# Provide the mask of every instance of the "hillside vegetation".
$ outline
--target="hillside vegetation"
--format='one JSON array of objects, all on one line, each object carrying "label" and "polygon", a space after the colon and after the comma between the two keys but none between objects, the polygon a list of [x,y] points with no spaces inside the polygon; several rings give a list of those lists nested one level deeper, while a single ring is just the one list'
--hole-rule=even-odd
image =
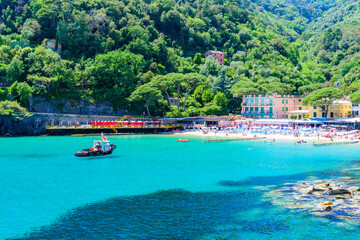
[{"label": "hillside vegetation", "polygon": [[[12,86],[0,88],[0,101],[15,101],[28,108],[31,97],[41,97],[45,99],[76,99],[90,102],[101,101],[107,102],[117,109],[127,109],[151,115],[186,116],[226,114],[240,110],[241,94],[267,92],[302,94],[326,86],[335,85],[348,94],[357,91],[357,79],[360,73],[359,44],[359,3],[354,0],[341,1],[329,0],[295,0],[290,2],[283,0],[245,0],[239,1],[217,0],[213,1],[133,0],[128,1],[88,0],[1,0],[0,8],[0,81]],[[225,52],[225,64],[221,65],[213,58],[205,58],[204,53],[208,50],[216,50]],[[56,38],[56,50],[61,48],[61,54],[45,49],[41,42]],[[177,97],[179,101],[178,107],[170,106],[170,97]]]}]

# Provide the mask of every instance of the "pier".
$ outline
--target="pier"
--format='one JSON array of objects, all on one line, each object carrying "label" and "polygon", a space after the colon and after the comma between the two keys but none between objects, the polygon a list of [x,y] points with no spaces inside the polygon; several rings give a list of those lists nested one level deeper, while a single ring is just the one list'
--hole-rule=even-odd
[{"label": "pier", "polygon": [[131,125],[125,126],[120,125],[118,126],[98,126],[84,125],[76,126],[78,125],[66,126],[46,126],[47,132],[50,135],[75,135],[88,134],[98,134],[102,133],[111,134],[139,133],[144,133],[155,134],[153,133],[175,132],[184,129],[184,124],[170,124],[168,125],[149,125],[129,126]]},{"label": "pier", "polygon": [[360,142],[360,141],[356,140],[354,141],[350,141],[334,142],[318,143],[313,143],[314,146],[327,146],[336,145],[340,145],[355,144]]}]

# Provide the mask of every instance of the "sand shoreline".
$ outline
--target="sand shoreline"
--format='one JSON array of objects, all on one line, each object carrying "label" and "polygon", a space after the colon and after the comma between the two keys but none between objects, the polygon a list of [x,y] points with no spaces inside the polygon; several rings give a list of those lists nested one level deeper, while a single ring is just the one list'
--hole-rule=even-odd
[{"label": "sand shoreline", "polygon": [[184,131],[182,132],[178,132],[173,134],[179,136],[179,138],[190,137],[198,137],[212,139],[235,139],[233,138],[241,139],[241,138],[249,140],[255,136],[258,138],[264,138],[257,140],[274,141],[281,141],[292,142],[296,143],[296,142],[304,140],[308,143],[322,143],[343,142],[348,142],[355,141],[350,138],[348,139],[338,137],[334,137],[332,142],[329,138],[318,136],[320,137],[310,136],[303,136],[295,137],[292,133],[292,135],[267,134],[248,134],[244,135],[239,133],[229,133],[226,135],[225,133],[221,133],[209,132],[205,134],[199,131],[193,132]]}]

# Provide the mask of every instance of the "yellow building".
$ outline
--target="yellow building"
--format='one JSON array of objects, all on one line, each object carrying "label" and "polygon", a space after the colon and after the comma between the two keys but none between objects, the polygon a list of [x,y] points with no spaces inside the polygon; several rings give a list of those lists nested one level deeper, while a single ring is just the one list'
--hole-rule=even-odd
[{"label": "yellow building", "polygon": [[[343,118],[347,117],[352,114],[351,113],[352,105],[350,101],[342,100],[335,100],[331,106],[330,104],[328,111],[327,118]],[[321,107],[309,106],[307,106],[309,110],[309,118],[325,118],[325,112],[322,111]]]},{"label": "yellow building", "polygon": [[296,110],[290,111],[287,113],[290,118],[294,118],[294,115],[298,120],[300,119],[309,118],[309,110],[310,106],[295,105],[295,109]]}]

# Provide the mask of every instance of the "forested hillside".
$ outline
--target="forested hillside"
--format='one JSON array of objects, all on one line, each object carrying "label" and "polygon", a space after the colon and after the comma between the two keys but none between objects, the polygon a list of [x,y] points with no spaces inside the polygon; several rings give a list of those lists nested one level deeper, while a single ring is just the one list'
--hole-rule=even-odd
[{"label": "forested hillside", "polygon": [[[236,1],[222,0],[213,1],[133,0],[128,1],[88,0],[1,0],[0,8],[0,82],[7,87],[0,87],[0,101],[8,100],[19,103],[23,108],[29,108],[31,98],[40,97],[47,99],[69,99],[107,102],[117,109],[130,109],[141,114],[174,116],[219,115],[234,112],[240,108],[241,95],[246,93],[272,92],[301,94],[324,85],[337,84],[349,93],[357,90],[354,84],[350,87],[340,83],[344,77],[356,79],[360,72],[358,50],[360,46],[358,30],[359,4],[354,0],[343,1],[327,0],[295,0],[290,2],[283,0],[240,0]],[[209,50],[223,51],[225,55],[225,64],[221,65],[211,57],[205,59],[204,53]],[[55,52],[43,48],[51,39],[56,39]],[[178,107],[170,106],[170,99],[174,97],[179,99]]]}]

